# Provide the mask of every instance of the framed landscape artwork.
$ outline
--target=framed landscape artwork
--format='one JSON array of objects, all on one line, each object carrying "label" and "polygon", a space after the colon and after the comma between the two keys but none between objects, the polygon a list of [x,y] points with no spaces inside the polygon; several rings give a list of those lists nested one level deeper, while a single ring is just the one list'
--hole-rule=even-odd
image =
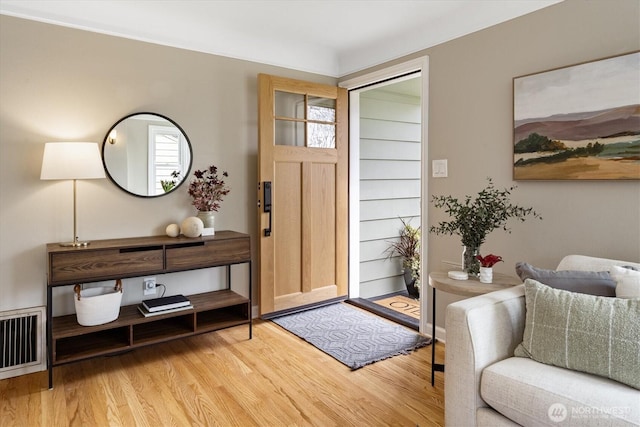
[{"label": "framed landscape artwork", "polygon": [[640,51],[628,54],[524,76],[513,78],[514,114],[514,170],[513,175],[515,180],[640,180]]}]

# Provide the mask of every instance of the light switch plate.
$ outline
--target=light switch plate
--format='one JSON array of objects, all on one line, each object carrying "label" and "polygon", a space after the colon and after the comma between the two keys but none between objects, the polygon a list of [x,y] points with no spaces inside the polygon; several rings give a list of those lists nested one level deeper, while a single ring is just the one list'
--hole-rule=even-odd
[{"label": "light switch plate", "polygon": [[448,170],[447,159],[440,159],[438,160],[433,160],[432,163],[432,177],[437,178],[441,178],[448,177]]}]

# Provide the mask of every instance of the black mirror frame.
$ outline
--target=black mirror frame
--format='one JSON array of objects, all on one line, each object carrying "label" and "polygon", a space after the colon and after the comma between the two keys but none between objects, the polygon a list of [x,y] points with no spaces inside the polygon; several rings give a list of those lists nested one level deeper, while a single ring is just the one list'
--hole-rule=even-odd
[{"label": "black mirror frame", "polygon": [[[188,136],[181,126],[179,125],[173,120],[161,114],[152,112],[137,112],[128,115],[122,118],[109,128],[103,140],[102,150],[102,163],[106,174],[112,183],[125,192],[136,197],[145,198],[155,198],[165,196],[170,194],[176,190],[186,181],[191,171],[193,164],[193,149]],[[134,116],[138,116],[139,115],[149,115],[156,116],[168,121],[180,131],[186,140],[190,154],[189,164],[182,180],[178,183],[169,191],[161,194],[153,195],[145,195],[132,192],[120,185],[111,175],[106,164],[105,157],[105,149],[110,134],[120,123]]]}]

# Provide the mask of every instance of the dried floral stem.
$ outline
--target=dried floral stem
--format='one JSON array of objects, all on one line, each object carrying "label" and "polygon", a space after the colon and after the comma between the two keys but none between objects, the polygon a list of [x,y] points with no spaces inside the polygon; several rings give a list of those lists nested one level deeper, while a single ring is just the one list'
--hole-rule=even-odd
[{"label": "dried floral stem", "polygon": [[[217,173],[217,167],[213,165],[203,171],[197,169],[194,173],[195,179],[192,180],[189,186],[188,193],[193,199],[192,205],[199,211],[217,211],[220,207],[220,203],[226,195],[230,193],[230,188],[225,184],[224,180],[219,177]],[[222,173],[222,177],[229,177],[226,171]]]}]

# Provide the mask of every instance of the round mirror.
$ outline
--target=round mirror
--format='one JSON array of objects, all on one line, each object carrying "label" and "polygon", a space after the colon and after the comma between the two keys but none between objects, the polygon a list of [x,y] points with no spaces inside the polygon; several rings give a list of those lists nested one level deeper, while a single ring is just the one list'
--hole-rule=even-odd
[{"label": "round mirror", "polygon": [[118,187],[131,194],[141,197],[158,197],[172,192],[182,184],[189,174],[192,163],[192,149],[188,137],[178,124],[168,118],[156,113],[135,113],[121,119],[110,128],[104,139],[102,153],[105,170],[108,176]]}]

